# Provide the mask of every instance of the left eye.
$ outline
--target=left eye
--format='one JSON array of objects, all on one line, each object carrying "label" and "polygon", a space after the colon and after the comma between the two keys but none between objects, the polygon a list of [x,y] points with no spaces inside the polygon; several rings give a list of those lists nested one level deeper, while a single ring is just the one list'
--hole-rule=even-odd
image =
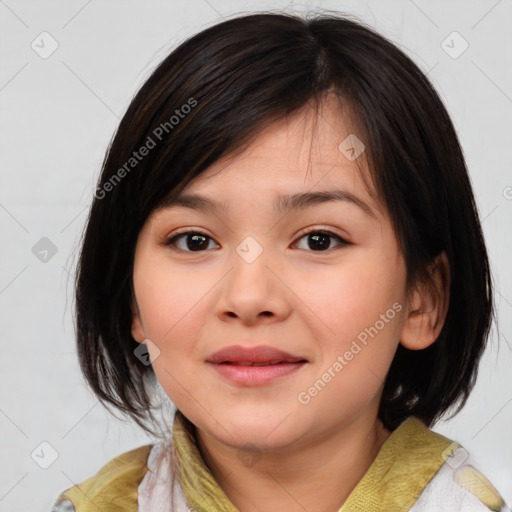
[{"label": "left eye", "polygon": [[[188,231],[177,234],[164,242],[164,246],[171,246],[185,252],[201,252],[205,249],[207,249],[209,244],[208,240],[214,240],[204,233],[193,231]],[[298,240],[308,237],[308,247],[315,252],[328,252],[323,249],[330,249],[331,244],[330,240],[334,239],[342,246],[351,244],[339,236],[329,231],[311,231],[302,235]],[[178,243],[185,237],[185,248],[178,246]]]},{"label": "left eye", "polygon": [[329,231],[311,231],[304,234],[298,239],[300,240],[307,237],[308,241],[308,247],[312,249],[315,252],[328,252],[321,249],[330,249],[331,244],[329,239],[335,239],[341,246],[350,245],[349,243],[338,235]]}]

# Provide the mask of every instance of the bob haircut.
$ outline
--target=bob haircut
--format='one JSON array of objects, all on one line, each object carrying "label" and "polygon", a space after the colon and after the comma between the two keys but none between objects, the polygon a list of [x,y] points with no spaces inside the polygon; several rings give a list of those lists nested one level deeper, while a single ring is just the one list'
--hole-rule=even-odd
[{"label": "bob haircut", "polygon": [[132,338],[133,262],[138,235],[149,215],[181,192],[187,184],[222,157],[238,154],[264,128],[313,102],[317,107],[328,92],[333,92],[340,102],[350,106],[366,149],[363,154],[377,193],[387,207],[407,269],[407,293],[420,282],[430,286],[432,261],[442,251],[446,251],[451,270],[450,301],[446,320],[436,341],[426,349],[413,351],[399,345],[385,381],[378,416],[391,431],[410,415],[430,426],[458,402],[460,411],[475,383],[479,363],[495,311],[489,261],[465,161],[453,124],[439,96],[423,72],[397,46],[358,20],[332,11],[300,17],[294,14],[262,13],[238,16],[210,27],[184,41],[161,62],[133,98],[108,147],[82,239],[76,278],[75,324],[79,361],[84,378],[109,412],[109,404],[130,417],[147,432],[154,434],[150,386],[157,381],[152,367],[133,354],[140,344]]}]

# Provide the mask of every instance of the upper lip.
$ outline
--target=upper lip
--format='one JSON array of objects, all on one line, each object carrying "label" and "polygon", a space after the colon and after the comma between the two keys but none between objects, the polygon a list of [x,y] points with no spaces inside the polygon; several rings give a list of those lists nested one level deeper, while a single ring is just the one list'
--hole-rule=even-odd
[{"label": "upper lip", "polygon": [[270,346],[263,345],[252,347],[246,347],[239,345],[233,345],[222,349],[211,355],[207,360],[207,362],[218,364],[225,363],[268,363],[275,364],[285,362],[306,362],[305,358],[293,355]]}]

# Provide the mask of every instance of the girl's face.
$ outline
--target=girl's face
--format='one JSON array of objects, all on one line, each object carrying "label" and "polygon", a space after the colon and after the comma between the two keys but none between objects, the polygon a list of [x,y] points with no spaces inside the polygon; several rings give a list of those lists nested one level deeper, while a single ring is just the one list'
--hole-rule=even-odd
[{"label": "girl's face", "polygon": [[[250,442],[260,450],[284,450],[314,442],[341,430],[375,424],[383,383],[398,344],[406,315],[405,290],[406,269],[386,210],[372,199],[360,178],[358,166],[365,154],[354,160],[362,146],[355,146],[349,130],[336,129],[344,118],[334,104],[323,109],[314,133],[312,119],[306,110],[265,130],[239,157],[218,161],[190,184],[182,195],[199,195],[219,207],[206,210],[204,201],[166,207],[152,214],[141,231],[136,246],[133,280],[136,299],[132,330],[135,340],[147,340],[152,365],[159,381],[174,404],[208,437],[237,449]],[[220,365],[209,361],[216,352],[234,345],[249,348],[265,346],[288,353],[295,362],[279,363],[264,350],[260,360],[274,359],[269,367],[240,366],[240,361]],[[242,360],[258,357],[244,354]],[[302,200],[292,199],[306,193]]]}]

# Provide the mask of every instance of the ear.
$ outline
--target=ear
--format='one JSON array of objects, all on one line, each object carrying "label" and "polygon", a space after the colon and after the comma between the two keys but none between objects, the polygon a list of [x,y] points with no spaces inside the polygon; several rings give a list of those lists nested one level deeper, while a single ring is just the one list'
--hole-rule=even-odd
[{"label": "ear", "polygon": [[448,310],[450,293],[450,269],[447,255],[443,250],[435,259],[431,266],[432,288],[423,283],[417,285],[413,293],[400,337],[400,343],[405,347],[411,350],[421,350],[435,342],[444,324]]},{"label": "ear", "polygon": [[137,302],[136,302],[134,294],[132,294],[132,327],[131,331],[133,337],[137,342],[142,343],[146,338],[140,315],[140,313]]}]

